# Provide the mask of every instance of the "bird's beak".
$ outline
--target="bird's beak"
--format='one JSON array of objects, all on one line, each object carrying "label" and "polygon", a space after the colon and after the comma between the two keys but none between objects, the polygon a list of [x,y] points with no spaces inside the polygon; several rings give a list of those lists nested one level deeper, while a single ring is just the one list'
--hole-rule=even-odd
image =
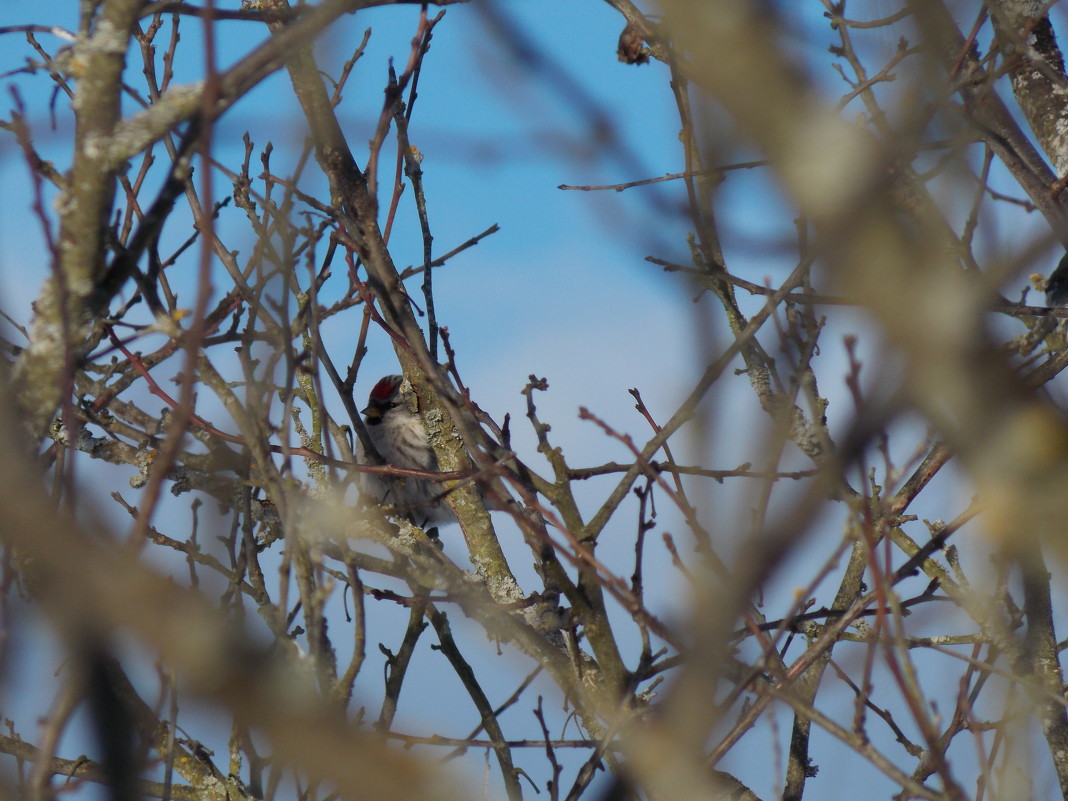
[{"label": "bird's beak", "polygon": [[372,424],[380,421],[382,417],[382,411],[378,406],[370,405],[360,412],[365,416],[367,422]]}]

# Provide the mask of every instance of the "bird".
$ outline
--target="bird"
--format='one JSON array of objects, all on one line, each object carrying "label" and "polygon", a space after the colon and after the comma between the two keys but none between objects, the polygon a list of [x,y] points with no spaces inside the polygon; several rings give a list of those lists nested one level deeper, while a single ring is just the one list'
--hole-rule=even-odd
[{"label": "bird", "polygon": [[[368,436],[375,449],[387,465],[431,471],[439,471],[438,462],[420,416],[414,407],[414,397],[401,375],[387,375],[379,380],[371,390],[367,406],[362,410]],[[390,509],[394,514],[404,517],[421,526],[455,522],[456,518],[443,497],[444,491],[440,484],[432,480],[410,477],[398,477],[362,472],[358,476],[358,486],[364,498]],[[356,459],[358,464],[375,464],[360,439],[356,441]]]},{"label": "bird", "polygon": [[1054,308],[1068,306],[1068,252],[1061,259],[1057,267],[1046,282],[1046,288],[1045,297],[1047,306]]}]

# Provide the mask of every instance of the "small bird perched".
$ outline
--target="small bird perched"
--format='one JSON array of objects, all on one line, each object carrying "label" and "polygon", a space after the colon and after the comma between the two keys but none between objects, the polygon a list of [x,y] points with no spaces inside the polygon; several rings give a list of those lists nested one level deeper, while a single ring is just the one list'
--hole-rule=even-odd
[{"label": "small bird perched", "polygon": [[[367,407],[362,410],[370,440],[387,465],[438,472],[438,462],[421,419],[414,407],[414,398],[410,390],[402,391],[403,376],[390,375],[379,380],[371,390]],[[427,479],[359,473],[358,485],[365,498],[393,509],[397,515],[407,517],[420,526],[455,522],[455,516],[442,497],[444,490],[440,484]],[[373,464],[360,439],[356,441],[356,459],[359,464]]]},{"label": "small bird perched", "polygon": [[1046,283],[1046,305],[1054,308],[1068,305],[1068,252],[1061,259],[1058,265]]}]

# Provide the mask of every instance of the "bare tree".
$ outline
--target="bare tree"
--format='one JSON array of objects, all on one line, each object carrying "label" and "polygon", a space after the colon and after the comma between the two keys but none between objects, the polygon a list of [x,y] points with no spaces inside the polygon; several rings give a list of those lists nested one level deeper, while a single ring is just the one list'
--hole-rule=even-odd
[{"label": "bare tree", "polygon": [[[1067,242],[1068,82],[1055,34],[1059,2],[906,0],[872,4],[823,1],[662,0],[657,9],[608,0],[621,77],[652,71],[677,114],[677,160],[646,174],[618,174],[647,161],[626,142],[650,123],[643,95],[623,108],[590,91],[542,35],[562,32],[586,7],[547,5],[534,31],[490,1],[246,0],[241,7],[137,0],[82,0],[75,31],[49,20],[1,26],[10,96],[3,153],[30,177],[22,202],[40,224],[42,286],[32,309],[5,309],[0,495],[6,703],[30,703],[40,724],[11,719],[0,739],[7,793],[39,801],[100,784],[113,799],[454,798],[544,795],[550,799],[883,797],[936,799],[1068,797],[1068,717],[1061,666],[1068,493],[1068,428],[1055,379],[1068,362],[1061,309],[1036,300]],[[689,294],[677,312],[692,317],[697,362],[684,365],[686,397],[631,389],[635,415],[626,430],[592,406],[578,415],[621,459],[580,465],[540,406],[552,378],[532,373],[523,387],[525,419],[495,419],[466,371],[477,356],[453,345],[434,290],[463,278],[445,265],[508,236],[494,225],[445,244],[430,225],[447,198],[425,187],[418,129],[433,37],[457,36],[453,18],[474,29],[526,79],[552,91],[610,157],[619,183],[559,186],[558,199],[597,195],[641,221],[626,242]],[[357,391],[375,383],[363,360],[375,342],[391,344],[440,469],[420,470],[374,458]],[[460,525],[430,527],[418,512],[359,496],[361,472],[403,484],[430,479]],[[406,56],[386,65],[364,58],[373,26],[340,58],[320,44],[328,33],[364,31],[367,14],[411,25]],[[275,150],[278,120],[242,116],[240,103],[277,72],[307,141]],[[353,125],[350,80],[385,75],[379,107]],[[429,706],[459,711],[452,732],[434,730]],[[243,156],[232,162],[219,132],[243,129]],[[626,360],[667,359],[684,348],[653,344]],[[419,240],[411,267],[393,233],[403,225]],[[491,305],[509,290],[472,283],[464,290]],[[35,651],[42,620],[63,654]],[[59,130],[61,161],[44,155],[48,125]]]}]

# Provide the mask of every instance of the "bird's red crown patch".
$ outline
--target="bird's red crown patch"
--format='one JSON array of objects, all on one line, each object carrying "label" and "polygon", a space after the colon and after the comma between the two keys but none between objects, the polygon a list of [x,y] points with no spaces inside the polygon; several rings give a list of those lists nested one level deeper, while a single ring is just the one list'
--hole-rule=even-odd
[{"label": "bird's red crown patch", "polygon": [[402,381],[402,376],[392,375],[381,379],[374,387],[370,394],[370,399],[375,400],[386,400],[391,396]]}]

